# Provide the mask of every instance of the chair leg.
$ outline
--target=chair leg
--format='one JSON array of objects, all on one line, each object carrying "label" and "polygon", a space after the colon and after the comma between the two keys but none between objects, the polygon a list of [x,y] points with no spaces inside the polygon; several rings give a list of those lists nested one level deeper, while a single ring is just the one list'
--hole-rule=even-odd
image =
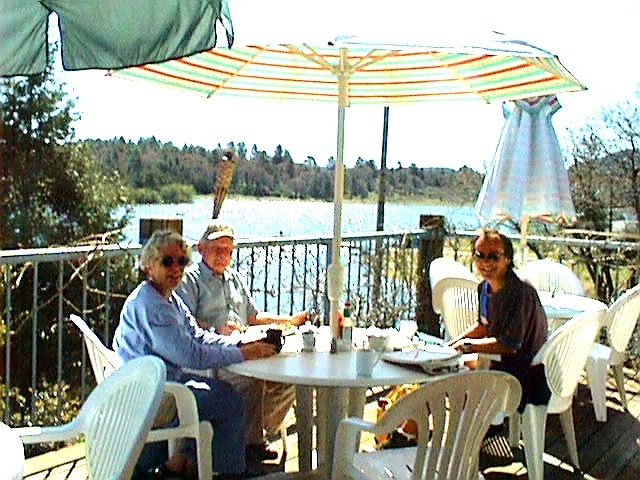
[{"label": "chair leg", "polygon": [[515,411],[509,418],[509,444],[512,449],[518,447],[521,435],[521,415]]},{"label": "chair leg", "polygon": [[570,458],[574,466],[579,469],[580,468],[575,433],[572,410],[570,406],[566,411],[560,413],[560,419],[561,425],[569,453]]},{"label": "chair leg", "polygon": [[587,377],[591,395],[595,415],[597,422],[606,422],[607,418],[606,401],[606,386],[608,370],[608,359],[601,357],[590,356],[587,361],[586,366]]},{"label": "chair leg", "polygon": [[527,405],[522,415],[522,425],[526,464],[529,478],[531,480],[543,480],[544,474],[544,462],[543,458],[544,450],[546,424],[547,408],[545,405],[537,406],[531,405]]},{"label": "chair leg", "polygon": [[288,448],[287,441],[287,427],[285,422],[283,420],[283,422],[280,427],[280,434],[282,441],[282,455],[285,460],[287,457]]},{"label": "chair leg", "polygon": [[617,364],[612,366],[614,377],[620,397],[622,406],[625,410],[629,410],[628,409],[625,386],[624,383],[624,379],[623,364]]},{"label": "chair leg", "polygon": [[211,480],[213,475],[212,458],[212,449],[213,429],[211,423],[207,421],[201,421],[199,424],[199,439],[196,439],[196,449],[198,468],[198,474],[199,480]]}]

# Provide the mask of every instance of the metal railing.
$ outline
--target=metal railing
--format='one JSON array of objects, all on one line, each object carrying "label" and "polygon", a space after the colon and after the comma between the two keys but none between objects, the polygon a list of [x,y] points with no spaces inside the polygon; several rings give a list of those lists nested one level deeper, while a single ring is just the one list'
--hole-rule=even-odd
[{"label": "metal railing", "polygon": [[[134,244],[0,251],[0,289],[1,323],[5,326],[0,342],[0,406],[5,422],[19,425],[36,419],[47,399],[42,392],[53,385],[66,385],[71,397],[84,398],[93,383],[80,335],[66,319],[70,313],[81,314],[106,343],[110,344],[122,304],[128,294],[141,279],[136,265],[142,246]],[[429,273],[419,266],[418,251],[421,242],[441,238],[444,233],[433,230],[415,230],[399,232],[379,232],[343,235],[341,254],[345,272],[343,296],[354,304],[356,325],[392,326],[398,320],[417,318],[419,274]],[[329,302],[326,296],[326,271],[331,259],[331,237],[306,237],[300,236],[238,240],[233,264],[241,273],[260,308],[275,313],[292,313],[306,309],[317,309],[326,323]],[[543,253],[571,266],[585,282],[589,295],[610,302],[637,280],[639,244],[608,239],[555,238],[530,236],[527,242]],[[470,266],[470,241],[475,232],[451,232],[446,235],[445,253]],[[58,418],[64,407],[63,389],[53,393]],[[594,281],[604,271],[608,272],[608,285],[604,292]],[[513,236],[516,246],[520,238]]]},{"label": "metal railing", "polygon": [[[44,385],[69,385],[83,399],[93,382],[80,336],[66,319],[71,312],[82,315],[108,346],[118,322],[120,309],[127,295],[142,278],[136,266],[142,246],[135,245],[109,245],[6,251],[0,251],[2,323],[5,327],[0,371],[5,388],[1,395],[4,401],[3,415],[6,422],[17,411],[22,409],[22,418],[34,418],[38,415],[39,393]],[[379,232],[342,236],[341,255],[345,270],[344,295],[356,305],[357,321],[360,325],[373,321],[380,325],[391,325],[398,320],[416,317],[416,249],[421,239],[434,237],[434,233],[426,230],[400,232]],[[275,313],[290,313],[315,308],[326,323],[328,312],[325,276],[331,253],[331,237],[299,237],[270,237],[257,240],[238,240],[233,265],[241,274],[260,308]],[[200,258],[195,252],[194,262]]]}]

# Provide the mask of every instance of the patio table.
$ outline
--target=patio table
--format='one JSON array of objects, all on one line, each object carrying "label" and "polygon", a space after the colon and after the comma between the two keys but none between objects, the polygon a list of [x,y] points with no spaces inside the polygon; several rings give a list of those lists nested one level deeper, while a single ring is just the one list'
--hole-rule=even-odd
[{"label": "patio table", "polygon": [[[288,383],[296,386],[296,409],[299,455],[299,478],[329,478],[332,460],[335,435],[339,421],[348,416],[362,416],[368,387],[397,385],[407,383],[425,383],[434,377],[416,368],[407,368],[381,360],[376,366],[371,377],[357,376],[355,367],[356,355],[354,351],[331,353],[326,351],[306,352],[288,352],[284,351],[279,354],[268,358],[246,361],[225,367],[228,372],[269,381]],[[312,435],[314,390],[316,394],[317,458],[317,470],[312,472]],[[295,338],[291,338],[292,345],[299,341]],[[291,474],[283,474],[287,478],[291,478]]]},{"label": "patio table", "polygon": [[571,294],[561,293],[552,294],[551,292],[539,291],[538,294],[548,319],[549,323],[548,328],[550,332],[556,329],[576,314],[600,310],[608,306],[604,303],[595,299],[583,296]]}]

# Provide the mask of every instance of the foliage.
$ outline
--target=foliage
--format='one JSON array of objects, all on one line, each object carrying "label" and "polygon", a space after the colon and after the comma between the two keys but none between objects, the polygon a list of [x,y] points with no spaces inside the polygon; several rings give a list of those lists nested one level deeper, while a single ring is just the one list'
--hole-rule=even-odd
[{"label": "foliage", "polygon": [[6,249],[40,247],[57,244],[67,244],[70,239],[77,239],[95,233],[118,229],[126,225],[126,218],[112,219],[112,210],[126,202],[125,191],[116,172],[105,175],[98,167],[95,157],[85,144],[73,142],[74,132],[70,124],[78,117],[73,111],[74,101],[67,98],[62,86],[51,77],[51,65],[45,74],[15,79],[5,79],[0,82],[1,133],[0,150],[0,223],[4,226],[0,232],[0,248]]},{"label": "foliage", "polygon": [[[104,173],[89,145],[84,142],[75,142],[72,123],[80,117],[74,112],[74,100],[68,98],[63,85],[55,80],[51,63],[44,74],[0,80],[0,249],[30,248],[57,245],[92,245],[109,244],[121,237],[120,230],[128,224],[127,212],[119,219],[112,215],[117,208],[127,204],[127,190],[116,172]],[[87,313],[111,322],[114,318],[107,318],[106,291],[130,289],[134,261],[125,255],[112,262],[102,257],[97,249],[80,262],[42,263],[25,263],[15,268],[7,264],[0,265],[3,281],[0,293],[0,308],[11,321],[11,344],[19,346],[21,356],[12,356],[10,365],[12,390],[8,397],[19,408],[12,408],[20,424],[29,422],[50,424],[61,421],[72,412],[73,398],[67,386],[54,384],[57,378],[57,342],[68,333],[68,328],[61,318],[61,306],[76,312],[82,309]],[[25,359],[32,358],[32,338],[38,338],[37,364],[40,387],[25,399],[23,393],[32,389],[31,369],[24,366]],[[69,358],[79,358],[83,346],[79,340],[64,353]],[[0,346],[0,371],[5,372],[5,350]],[[122,299],[110,297],[109,303],[118,307]],[[83,285],[88,287],[87,294],[83,294]],[[38,298],[38,305],[34,308],[34,297]]]},{"label": "foliage", "polygon": [[[640,96],[635,102],[629,101],[603,110],[599,119],[593,119],[584,128],[573,134],[570,175],[573,192],[573,196],[581,227],[599,231],[611,231],[615,220],[622,218],[625,214],[636,221],[640,221],[640,180],[638,176],[640,170]],[[637,283],[640,261],[635,252],[620,251],[614,254],[600,255],[596,249],[584,247],[573,253],[586,262],[588,273],[596,286],[598,298],[611,299],[616,293],[613,287],[612,266],[629,265],[628,287]]]},{"label": "foliage", "polygon": [[[211,152],[201,147],[185,146],[181,150],[171,143],[164,144],[153,137],[146,139],[141,139],[136,143],[121,138],[109,140],[93,140],[89,141],[106,174],[116,172],[126,179],[130,188],[145,188],[140,197],[138,192],[135,198],[155,203],[160,197],[156,194],[163,186],[179,180],[185,184],[193,185],[196,194],[209,194],[213,193],[223,150],[221,146]],[[330,201],[333,197],[334,163],[328,160],[325,166],[319,166],[314,158],[308,157],[301,163],[294,162],[289,152],[279,144],[272,155],[258,149],[254,144],[249,154],[244,143],[230,144],[239,153],[230,189],[231,194],[250,196],[267,196]],[[472,203],[478,194],[482,181],[482,175],[465,166],[457,171],[447,168],[417,168],[413,162],[408,168],[398,167],[387,171],[385,177],[389,201],[396,198],[434,201],[448,203]],[[353,168],[346,169],[345,182],[345,198],[368,200],[377,193],[380,172],[374,161],[359,158]]]},{"label": "foliage", "polygon": [[135,204],[147,204],[192,203],[196,194],[196,189],[191,185],[185,185],[176,183],[163,186],[158,190],[147,188],[136,188],[130,191],[129,197],[131,202]]}]

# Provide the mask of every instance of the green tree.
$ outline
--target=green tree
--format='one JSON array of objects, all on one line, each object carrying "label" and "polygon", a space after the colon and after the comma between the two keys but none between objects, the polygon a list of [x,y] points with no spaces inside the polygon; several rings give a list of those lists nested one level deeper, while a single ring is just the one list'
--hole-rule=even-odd
[{"label": "green tree", "polygon": [[39,247],[55,244],[65,244],[89,235],[116,229],[125,225],[125,219],[114,219],[111,212],[126,201],[125,192],[117,175],[104,176],[93,154],[83,143],[75,143],[72,122],[79,117],[73,110],[75,103],[64,91],[64,85],[53,79],[51,66],[43,75],[2,80],[0,84],[0,191],[1,195],[0,206],[0,249]]},{"label": "green tree", "polygon": [[[104,237],[105,232],[117,232],[128,223],[126,211],[120,218],[114,216],[113,211],[127,203],[126,190],[117,174],[104,174],[89,142],[75,142],[72,124],[78,117],[74,110],[74,100],[68,98],[63,85],[55,80],[51,63],[46,72],[40,75],[0,80],[0,249],[12,249],[106,242],[119,238],[119,233]],[[135,272],[132,258],[111,262],[99,256],[90,256],[80,265],[73,263],[37,265],[28,263],[19,268],[3,265],[0,272],[8,280],[1,285],[10,291],[0,291],[0,311],[10,308],[3,301],[10,296],[12,317],[11,342],[20,348],[21,356],[12,357],[12,384],[18,397],[31,398],[32,405],[22,404],[23,423],[30,421],[38,423],[50,413],[36,400],[51,397],[57,420],[62,409],[67,386],[55,384],[57,341],[62,330],[70,327],[58,323],[57,298],[64,298],[65,310],[80,312],[83,306],[95,319],[104,313],[105,282],[109,282],[114,291],[129,291]],[[32,393],[29,368],[23,368],[24,358],[32,358],[31,339],[34,334],[38,337],[39,382]],[[78,366],[82,344],[78,342],[65,353],[69,362]],[[83,282],[94,270],[111,273],[103,276],[98,275],[87,285],[89,294],[83,297]],[[40,304],[34,311],[32,294],[19,292],[33,292],[37,281]],[[0,358],[5,359],[5,354],[0,347]],[[114,318],[99,318],[110,323]],[[117,298],[113,312],[118,311]]]}]

